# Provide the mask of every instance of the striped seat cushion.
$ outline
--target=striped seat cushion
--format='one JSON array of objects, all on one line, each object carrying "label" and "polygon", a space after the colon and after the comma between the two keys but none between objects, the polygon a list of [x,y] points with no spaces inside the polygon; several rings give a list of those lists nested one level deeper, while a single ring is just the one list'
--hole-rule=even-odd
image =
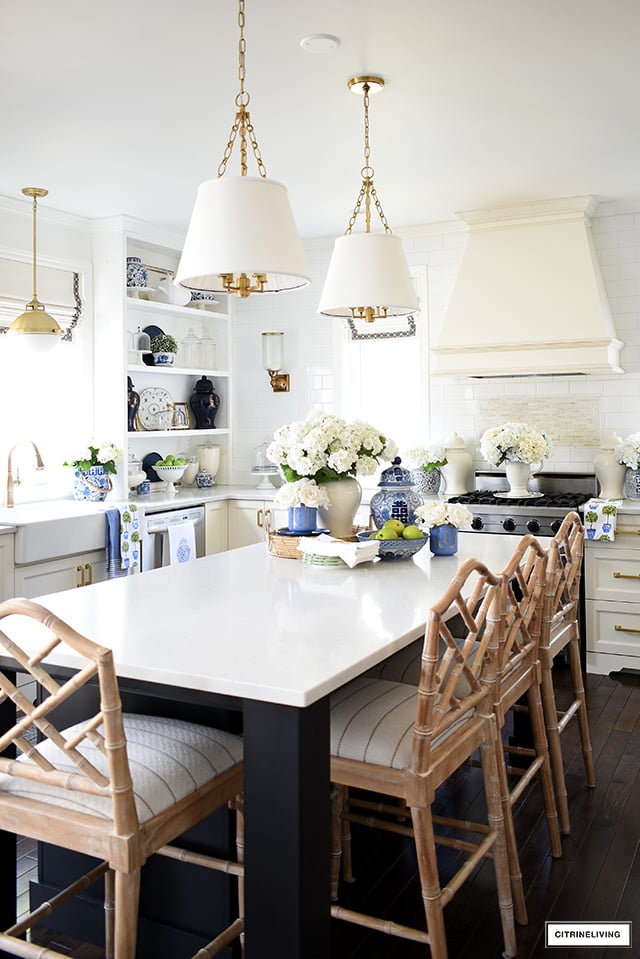
[{"label": "striped seat cushion", "polygon": [[[127,749],[138,817],[141,824],[204,785],[242,760],[243,742],[240,736],[201,725],[169,718],[124,714],[123,719],[127,743]],[[6,775],[0,775],[0,790],[19,796],[46,801],[55,805],[107,819],[112,818],[111,800],[107,790],[104,797],[91,795]],[[50,741],[46,740],[38,746],[39,751],[59,769],[75,772],[77,767]],[[93,744],[86,740],[77,748],[95,767],[108,776],[107,759]],[[61,732],[68,739],[82,723]],[[30,761],[21,756],[21,761]]]},{"label": "striped seat cushion", "polygon": [[[403,770],[410,764],[413,734],[417,705],[417,687],[363,676],[344,686],[331,696],[331,755]],[[436,747],[451,735],[473,715],[473,711],[466,711],[443,733],[433,739],[432,746]]]}]

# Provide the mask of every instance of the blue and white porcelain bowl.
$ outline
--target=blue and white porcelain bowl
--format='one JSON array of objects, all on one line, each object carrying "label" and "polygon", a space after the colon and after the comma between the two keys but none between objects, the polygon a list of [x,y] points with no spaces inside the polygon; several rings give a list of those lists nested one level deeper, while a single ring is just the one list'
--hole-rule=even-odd
[{"label": "blue and white porcelain bowl", "polygon": [[[421,539],[376,540],[379,545],[379,550],[378,555],[383,560],[400,560],[409,559],[420,551],[430,539],[425,534]],[[358,539],[362,541],[370,540],[372,531],[366,531],[358,534]]]},{"label": "blue and white porcelain bowl", "polygon": [[170,366],[174,364],[175,357],[176,353],[161,352],[153,353],[153,362],[155,366]]}]

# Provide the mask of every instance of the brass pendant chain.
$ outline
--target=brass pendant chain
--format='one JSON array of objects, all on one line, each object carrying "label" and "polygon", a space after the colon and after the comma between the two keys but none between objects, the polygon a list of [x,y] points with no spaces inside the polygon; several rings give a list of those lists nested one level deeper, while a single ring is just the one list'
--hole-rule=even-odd
[{"label": "brass pendant chain", "polygon": [[245,90],[246,68],[245,64],[246,44],[244,33],[245,21],[244,0],[239,0],[238,23],[239,28],[238,65],[239,91],[235,99],[237,110],[225,150],[217,171],[218,177],[222,177],[226,171],[227,163],[232,153],[238,132],[240,133],[240,153],[241,175],[247,176],[247,140],[248,138],[256,161],[259,174],[262,178],[266,178],[267,174],[257,141],[254,128],[247,108],[250,101],[250,94]]},{"label": "brass pendant chain", "polygon": [[365,233],[371,233],[371,202],[372,198],[386,234],[392,233],[384,213],[373,181],[374,169],[370,164],[369,121],[369,83],[365,82],[363,86],[364,114],[364,164],[361,170],[362,182],[360,191],[353,211],[350,218],[345,234],[351,234],[362,205],[363,200],[365,205]]}]

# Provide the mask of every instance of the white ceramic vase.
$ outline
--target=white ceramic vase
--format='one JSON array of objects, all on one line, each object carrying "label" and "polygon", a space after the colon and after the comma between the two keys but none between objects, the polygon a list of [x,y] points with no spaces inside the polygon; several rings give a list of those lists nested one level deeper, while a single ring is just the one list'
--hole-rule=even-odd
[{"label": "white ceramic vase", "polygon": [[506,463],[506,475],[511,494],[514,498],[519,497],[525,497],[529,495],[528,483],[531,473],[531,468],[530,464],[517,461],[510,461]]},{"label": "white ceramic vase", "polygon": [[327,492],[330,503],[330,507],[318,507],[318,513],[321,527],[329,529],[332,536],[343,538],[352,536],[355,515],[361,501],[362,492],[359,482],[354,477],[347,477],[342,479],[321,484]]},{"label": "white ceramic vase", "polygon": [[603,438],[601,450],[594,459],[594,469],[599,485],[599,496],[604,499],[622,499],[625,495],[625,483],[627,468],[624,464],[619,463],[614,452],[616,444],[621,443],[621,438],[614,433],[610,433]]},{"label": "white ceramic vase", "polygon": [[471,455],[466,450],[464,440],[455,432],[446,440],[445,449],[446,464],[441,469],[441,474],[445,482],[445,493],[449,496],[466,494],[470,489],[470,479],[473,463]]}]

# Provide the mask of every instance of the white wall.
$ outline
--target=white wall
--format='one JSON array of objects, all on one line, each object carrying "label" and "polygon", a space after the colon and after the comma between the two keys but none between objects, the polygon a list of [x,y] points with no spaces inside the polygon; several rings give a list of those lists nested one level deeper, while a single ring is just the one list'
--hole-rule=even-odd
[{"label": "white wall", "polygon": [[[623,436],[640,430],[640,207],[622,213],[601,203],[593,222],[594,238],[619,338],[626,343],[621,355],[625,374],[537,377],[506,379],[432,379],[430,386],[430,419],[416,443],[429,437],[444,439],[454,431],[463,437],[478,469],[488,468],[478,452],[479,438],[486,427],[513,418],[542,423],[554,440],[557,449],[545,468],[551,471],[591,471],[602,433],[612,430]],[[256,445],[269,439],[274,429],[284,423],[303,417],[316,402],[339,412],[339,382],[334,374],[335,324],[343,322],[318,316],[316,309],[333,242],[328,238],[305,243],[313,283],[304,291],[234,304],[235,461],[238,481],[250,482],[251,452]],[[411,266],[427,265],[427,307],[431,342],[436,342],[466,243],[465,226],[456,222],[399,229]],[[285,371],[291,374],[291,393],[273,395],[261,362],[260,331],[285,330]],[[401,375],[396,386],[402,391]]]},{"label": "white wall", "polygon": [[[16,444],[30,439],[39,446],[46,468],[41,474],[35,474],[33,452],[21,448],[15,455],[24,484],[15,490],[16,502],[71,494],[72,471],[61,467],[65,458],[77,456],[92,436],[93,410],[91,382],[93,360],[91,251],[88,221],[47,209],[47,199],[39,202],[37,226],[38,265],[64,268],[81,274],[81,296],[84,302],[83,315],[70,343],[54,341],[44,352],[36,349],[30,337],[0,336],[0,475],[4,480],[8,451]],[[0,198],[0,257],[32,264],[32,202]],[[30,284],[25,291],[25,303],[30,300],[32,291]],[[8,325],[9,320],[4,316],[2,325]]]}]

